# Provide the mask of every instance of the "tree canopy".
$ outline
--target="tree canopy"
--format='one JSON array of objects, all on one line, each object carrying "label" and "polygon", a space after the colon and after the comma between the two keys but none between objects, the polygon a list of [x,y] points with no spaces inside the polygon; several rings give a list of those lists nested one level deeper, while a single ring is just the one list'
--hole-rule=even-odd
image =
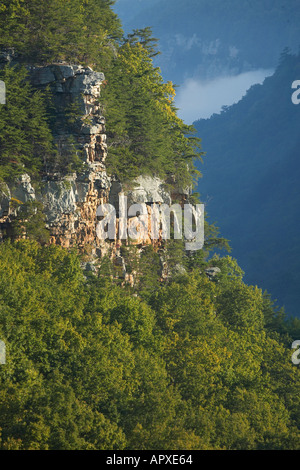
[{"label": "tree canopy", "polygon": [[84,277],[77,255],[55,246],[43,247],[32,241],[25,240],[12,244],[8,242],[0,245],[0,337],[6,343],[7,363],[0,367],[0,421],[2,449],[175,449],[299,449],[299,400],[300,370],[291,363],[290,336],[268,327],[264,312],[268,312],[268,324],[270,324],[270,309],[260,290],[244,284],[233,259],[227,258],[214,262],[221,266],[224,274],[217,284],[195,270],[183,278],[157,286],[150,296],[133,296],[134,291],[127,291],[102,275]]},{"label": "tree canopy", "polygon": [[[118,276],[118,267],[108,257],[99,259],[99,269],[95,274],[85,270],[82,254],[48,244],[41,204],[32,201],[22,205],[4,240],[0,245],[0,339],[6,345],[6,364],[0,364],[0,450],[96,450],[282,449],[299,449],[299,408],[300,370],[292,364],[290,346],[300,331],[299,322],[286,320],[283,311],[278,311],[267,294],[243,282],[243,271],[230,256],[213,255],[213,251],[228,247],[227,241],[219,237],[215,226],[207,223],[204,249],[199,253],[187,253],[181,240],[171,241],[160,249],[122,245],[120,251],[129,270],[136,275],[132,286]],[[165,83],[152,61],[157,51],[150,29],[136,30],[123,38],[119,20],[111,9],[112,2],[108,0],[52,0],[45,2],[34,0],[3,0],[0,5],[1,49],[14,49],[14,56],[21,64],[2,67],[0,77],[7,85],[7,104],[0,107],[0,179],[6,181],[25,171],[39,181],[49,162],[62,166],[55,146],[48,94],[33,89],[28,82],[25,64],[41,64],[68,62],[90,65],[106,74],[107,84],[101,99],[105,109],[109,147],[108,170],[123,182],[142,174],[157,174],[167,183],[183,187],[190,186],[197,173],[193,165],[195,158],[201,157],[200,142],[193,134],[193,128],[184,124],[177,116],[173,100],[175,92],[172,82]],[[63,161],[66,171],[74,170],[71,154]],[[219,267],[218,275],[212,279],[207,276],[206,268]],[[166,261],[168,266],[168,274],[162,277],[162,265]]]},{"label": "tree canopy", "polygon": [[0,48],[4,49],[13,48],[21,60],[27,63],[39,63],[46,64],[61,61],[86,64],[90,65],[94,64],[104,69],[108,58],[113,52],[114,41],[121,37],[122,32],[119,19],[110,7],[115,2],[111,0],[51,0],[44,2],[37,0],[2,0],[0,8],[0,23],[1,31]]}]

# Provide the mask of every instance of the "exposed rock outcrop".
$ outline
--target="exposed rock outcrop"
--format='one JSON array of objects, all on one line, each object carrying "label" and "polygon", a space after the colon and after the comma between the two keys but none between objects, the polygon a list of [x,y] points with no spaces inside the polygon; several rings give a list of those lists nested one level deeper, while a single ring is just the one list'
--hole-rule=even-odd
[{"label": "exposed rock outcrop", "polygon": [[221,269],[218,267],[210,267],[206,269],[205,268],[205,272],[209,280],[213,280],[215,279],[217,275],[221,273]]},{"label": "exposed rock outcrop", "polygon": [[[66,146],[71,137],[83,163],[83,171],[66,176],[48,171],[38,189],[34,189],[29,176],[25,174],[8,186],[3,184],[0,189],[0,222],[4,222],[16,213],[16,204],[11,204],[14,199],[17,204],[37,200],[43,204],[51,243],[59,244],[67,248],[74,246],[81,248],[89,247],[89,253],[93,256],[107,252],[107,243],[97,237],[96,231],[97,219],[96,212],[99,205],[109,203],[113,205],[119,215],[119,194],[127,194],[128,206],[138,203],[149,205],[153,203],[160,204],[171,204],[171,195],[163,181],[156,177],[141,176],[127,187],[107,174],[105,162],[107,151],[105,124],[100,100],[101,86],[105,78],[103,73],[95,72],[90,68],[74,65],[56,64],[42,67],[28,67],[33,86],[39,89],[50,88],[52,94],[57,122],[54,132],[54,137],[58,146]],[[141,231],[140,236],[135,242],[136,246],[151,243],[150,231],[145,233]],[[76,117],[71,127],[66,124],[65,114],[72,106],[76,111]],[[109,247],[115,251],[116,260],[118,259],[121,242],[116,240]],[[128,226],[136,225],[137,217],[130,217]],[[125,267],[121,259],[123,272]]]},{"label": "exposed rock outcrop", "polygon": [[66,247],[77,246],[81,248],[87,245],[92,245],[94,253],[99,241],[96,236],[96,210],[100,203],[108,200],[111,182],[111,178],[106,173],[105,161],[107,154],[105,127],[105,120],[102,115],[100,101],[100,92],[104,77],[103,73],[95,72],[89,67],[70,65],[52,65],[45,67],[31,67],[30,72],[32,84],[39,89],[49,85],[53,95],[53,100],[59,122],[59,116],[63,116],[67,109],[72,105],[76,106],[77,118],[71,129],[64,125],[63,118],[61,128],[56,129],[55,138],[59,144],[67,142],[69,137],[73,138],[78,149],[85,168],[80,174],[74,174],[62,178],[56,175],[47,175],[40,193],[38,197],[44,205],[52,243],[57,243]]},{"label": "exposed rock outcrop", "polygon": [[[128,217],[127,224],[128,232],[135,229],[138,237],[129,241],[131,245],[136,245],[138,252],[145,246],[151,244],[157,248],[162,246],[162,227],[158,231],[158,236],[152,238],[153,232],[152,205],[160,206],[164,204],[170,206],[174,200],[184,202],[188,197],[190,188],[183,190],[176,187],[175,181],[165,182],[156,177],[142,175],[130,183],[119,182],[113,175],[107,175],[106,164],[107,150],[105,120],[101,103],[101,87],[105,79],[103,73],[95,72],[89,67],[61,64],[54,64],[47,66],[32,66],[28,67],[31,84],[38,89],[50,88],[55,116],[53,135],[62,156],[71,142],[82,163],[82,169],[75,173],[62,175],[62,171],[46,168],[41,182],[37,186],[32,182],[28,174],[24,173],[12,183],[0,185],[0,241],[2,237],[1,228],[7,229],[18,212],[20,205],[36,201],[42,205],[50,235],[50,243],[60,245],[66,248],[79,247],[86,255],[83,267],[87,272],[96,272],[98,259],[107,254],[112,258],[121,278],[130,283],[134,284],[134,273],[127,274],[125,261],[121,253],[121,246],[129,243],[127,239],[118,240],[121,221],[120,214],[125,212]],[[116,238],[109,243],[98,237],[96,228],[98,223],[97,210],[102,204],[110,204],[116,209]],[[128,208],[134,204],[141,204],[144,208],[146,224],[144,228],[138,213],[128,214]],[[119,195],[127,195],[127,207],[119,207]],[[162,258],[162,278],[167,268]],[[65,119],[71,109],[72,120]],[[162,223],[170,216],[162,214]],[[7,61],[4,56],[2,62]]]},{"label": "exposed rock outcrop", "polygon": [[[47,219],[47,226],[50,231],[52,243],[57,243],[66,247],[75,246],[83,247],[88,244],[97,245],[97,241],[95,229],[96,221],[96,209],[101,202],[108,200],[111,180],[106,172],[105,161],[107,150],[104,118],[101,112],[100,99],[100,90],[104,77],[103,73],[94,72],[90,67],[85,68],[81,66],[59,64],[42,67],[29,67],[30,78],[34,87],[41,89],[49,86],[52,93],[57,120],[62,126],[55,128],[54,137],[58,146],[67,144],[70,137],[75,142],[75,146],[82,161],[84,169],[80,173],[63,177],[59,174],[47,173],[38,189],[34,190],[29,176],[25,174],[9,185],[2,184],[0,188],[0,222],[4,223],[15,213],[16,207],[12,202],[25,203],[35,199],[42,202]],[[76,107],[77,116],[71,128],[64,123],[65,113],[72,105]]]}]

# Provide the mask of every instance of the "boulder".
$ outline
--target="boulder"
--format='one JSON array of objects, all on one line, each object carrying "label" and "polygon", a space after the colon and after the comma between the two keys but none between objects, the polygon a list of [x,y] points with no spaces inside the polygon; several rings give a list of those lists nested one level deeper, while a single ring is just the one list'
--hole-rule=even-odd
[{"label": "boulder", "polygon": [[205,272],[209,279],[211,280],[221,272],[221,269],[218,267],[210,267],[206,269],[205,268]]},{"label": "boulder", "polygon": [[127,192],[126,194],[128,198],[128,205],[139,203],[164,203],[170,205],[171,203],[171,198],[170,194],[166,189],[164,182],[160,179],[156,177],[146,176],[139,176],[134,182],[135,187]]},{"label": "boulder", "polygon": [[23,174],[14,181],[14,183],[10,184],[10,188],[11,198],[13,198],[24,203],[35,200],[36,198],[35,191],[32,185],[31,184],[31,179],[29,175],[27,174]]}]

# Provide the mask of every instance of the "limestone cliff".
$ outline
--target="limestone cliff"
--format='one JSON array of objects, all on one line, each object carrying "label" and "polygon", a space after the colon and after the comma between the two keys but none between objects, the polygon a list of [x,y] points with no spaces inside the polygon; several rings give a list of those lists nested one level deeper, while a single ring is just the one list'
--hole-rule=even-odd
[{"label": "limestone cliff", "polygon": [[[66,109],[75,104],[79,113],[71,130],[63,124],[56,129],[54,137],[58,146],[65,146],[71,136],[83,162],[83,171],[63,176],[59,173],[45,172],[42,183],[36,190],[26,173],[12,183],[0,185],[0,224],[7,224],[17,214],[13,201],[25,202],[35,200],[42,202],[46,217],[47,227],[50,232],[50,242],[68,248],[76,246],[82,249],[87,248],[92,260],[112,250],[118,256],[119,242],[107,243],[97,237],[96,232],[97,219],[96,211],[99,204],[108,202],[114,205],[118,212],[118,195],[125,190],[129,204],[138,203],[162,203],[171,204],[171,196],[164,183],[156,177],[140,176],[128,189],[112,176],[107,174],[105,162],[107,151],[105,128],[105,120],[102,114],[101,99],[101,86],[105,79],[103,74],[81,66],[57,64],[41,67],[29,67],[31,81],[34,87],[42,89],[46,87],[50,88],[57,117],[62,119]],[[144,235],[134,243],[140,245],[151,243],[149,235]]]}]

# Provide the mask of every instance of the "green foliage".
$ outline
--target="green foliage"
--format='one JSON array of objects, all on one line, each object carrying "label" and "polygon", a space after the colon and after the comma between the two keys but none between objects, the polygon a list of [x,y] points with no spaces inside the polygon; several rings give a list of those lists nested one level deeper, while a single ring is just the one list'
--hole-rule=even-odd
[{"label": "green foliage", "polygon": [[216,260],[225,272],[232,273],[215,284],[198,271],[190,272],[185,278],[161,286],[146,300],[133,296],[107,278],[93,276],[84,278],[77,255],[55,246],[42,247],[33,241],[25,240],[14,243],[6,242],[0,245],[0,337],[7,349],[7,364],[0,367],[0,421],[2,449],[110,449],[169,449],[299,449],[299,399],[300,371],[291,362],[291,351],[285,347],[280,336],[264,326],[263,315],[265,300],[261,292],[242,283],[240,275],[231,258]]},{"label": "green foliage", "polygon": [[[0,70],[0,79],[6,83],[6,104],[0,106],[0,180],[11,181],[26,171],[33,179],[38,180],[42,173],[48,173],[59,172],[63,174],[82,170],[82,160],[74,139],[69,136],[56,137],[55,142],[53,136],[62,123],[54,111],[49,90],[44,92],[35,90],[29,85],[28,73],[25,67],[7,66]],[[65,109],[63,114],[64,126],[70,130],[78,116],[78,108],[76,104]]]},{"label": "green foliage", "polygon": [[[107,80],[103,95],[107,125],[109,156],[107,163],[108,170],[122,181],[130,180],[141,174],[154,174],[181,189],[191,185],[200,172],[194,168],[194,160],[201,158],[200,139],[194,136],[195,130],[177,117],[174,102],[175,90],[171,82],[164,83],[158,68],[154,67],[152,59],[157,54],[156,43],[149,28],[137,30],[121,41],[119,23],[110,7],[112,2],[103,0],[71,0],[67,2],[59,0],[43,3],[32,0],[25,3],[15,2],[4,2],[0,14],[0,21],[3,25],[4,33],[0,41],[5,48],[15,48],[19,62],[41,64],[58,61],[84,63],[105,72]],[[75,104],[69,109],[54,110],[43,98],[41,92],[32,93],[28,84],[21,91],[26,75],[18,76],[15,69],[6,68],[6,75],[2,77],[8,84],[7,106],[3,108],[3,127],[8,135],[15,135],[20,143],[13,151],[18,154],[24,143],[34,142],[25,154],[15,159],[21,165],[25,159],[26,169],[32,167],[32,173],[36,173],[42,169],[47,172],[81,171],[79,152],[72,141],[67,141],[64,136],[58,139],[56,152],[51,147],[51,132],[55,134],[57,129],[66,129],[68,134],[76,132],[74,126],[78,112]],[[16,126],[11,117],[17,110],[21,121],[18,126],[19,136],[13,131]],[[8,167],[2,176],[7,179],[13,171]],[[9,158],[5,147],[2,158]],[[14,100],[13,91],[18,99]]]},{"label": "green foliage", "polygon": [[0,180],[11,180],[18,175],[27,172],[31,175],[36,175],[41,171],[44,162],[48,159],[53,157],[54,153],[53,141],[47,120],[45,99],[43,95],[40,91],[34,91],[27,81],[27,71],[23,68],[11,67],[7,66],[2,70],[0,70],[0,79],[4,81],[6,85],[6,104],[0,106]]},{"label": "green foliage", "polygon": [[103,95],[106,103],[106,111],[109,145],[108,169],[122,180],[131,179],[141,174],[155,174],[165,179],[172,178],[177,185],[184,188],[192,184],[193,176],[200,174],[194,169],[193,160],[201,157],[200,146],[200,139],[193,136],[194,128],[183,123],[176,115],[176,109],[173,102],[175,91],[171,82],[164,83],[158,69],[153,66],[152,58],[156,53],[150,29],[138,30],[128,36],[119,47],[117,58],[113,61],[112,66],[106,75],[107,85]]},{"label": "green foliage", "polygon": [[[228,247],[227,241],[218,237],[216,226],[207,224],[205,250],[198,255],[185,255],[183,241],[171,241],[159,252],[151,248],[121,247],[120,251],[136,280],[136,285],[129,287],[115,277],[120,267],[103,258],[98,276],[83,274],[78,254],[58,247],[45,245],[47,238],[41,206],[34,201],[19,206],[8,240],[0,245],[0,339],[6,343],[7,361],[0,368],[0,448],[6,450],[151,449],[155,450],[214,449],[299,449],[299,399],[300,371],[291,362],[290,340],[299,330],[298,322],[287,322],[261,290],[244,284],[242,271],[233,258],[216,256],[207,259],[211,249]],[[193,128],[184,124],[177,116],[173,102],[174,86],[164,82],[152,62],[156,49],[149,29],[135,31],[117,46],[116,39],[120,38],[120,25],[107,0],[52,0],[48,2],[5,0],[0,5],[1,46],[15,47],[21,60],[39,64],[51,61],[73,61],[93,65],[106,72],[108,80],[105,97],[110,146],[109,169],[123,180],[129,180],[142,173],[158,175],[174,186],[189,186],[195,173],[192,161],[199,156],[199,139],[193,138]],[[10,179],[25,171],[36,177],[43,168],[69,171],[77,165],[78,159],[70,141],[54,150],[51,133],[60,122],[46,112],[48,99],[40,92],[34,92],[26,81],[26,69],[6,67],[0,74],[8,89],[8,103],[0,109],[1,179]],[[71,129],[76,121],[77,106],[65,110],[63,120]],[[210,282],[204,269],[212,265],[221,269],[216,282]],[[165,261],[168,269],[166,281],[160,279],[162,265]]]},{"label": "green foliage", "polygon": [[27,238],[30,240],[34,240],[41,244],[46,244],[49,240],[50,234],[48,230],[45,228],[46,218],[45,214],[43,212],[43,207],[42,203],[35,201],[29,201],[25,203],[20,205],[17,211],[17,215],[13,219],[7,230],[7,236],[14,240],[21,238]]},{"label": "green foliage", "polygon": [[50,0],[46,2],[41,2],[37,0],[29,0],[25,2],[17,0],[2,0],[0,11],[0,25],[2,33],[0,41],[0,48],[14,48],[18,54],[20,60],[25,62],[42,64],[60,61],[93,65],[100,65],[103,71],[113,54],[113,43],[121,34],[120,22],[110,7],[114,2],[110,0]]},{"label": "green foliage", "polygon": [[149,298],[160,284],[162,267],[159,250],[154,249],[152,245],[145,246],[141,249],[133,245],[125,246],[121,246],[121,254],[125,262],[126,267],[126,271],[128,274],[132,274],[138,287],[139,296]]}]

